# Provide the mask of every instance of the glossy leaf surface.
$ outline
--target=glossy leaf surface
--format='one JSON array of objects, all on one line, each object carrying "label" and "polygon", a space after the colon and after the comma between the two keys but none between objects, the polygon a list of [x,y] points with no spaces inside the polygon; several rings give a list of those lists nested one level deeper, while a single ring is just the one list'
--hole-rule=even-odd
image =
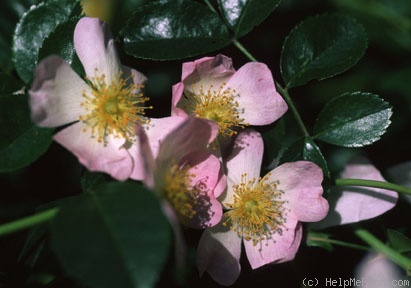
[{"label": "glossy leaf surface", "polygon": [[357,63],[359,59],[363,56],[367,46],[367,37],[364,29],[353,17],[338,15],[319,15],[308,19],[304,21],[292,30],[285,40],[282,50],[281,59],[281,73],[287,88],[303,85],[312,80],[316,79],[321,80],[336,75],[345,71]]},{"label": "glossy leaf surface", "polygon": [[91,287],[107,288],[112,287],[154,287],[168,255],[170,239],[170,231],[168,222],[163,214],[157,197],[150,191],[135,182],[116,182],[105,185],[93,193],[84,194],[68,205],[62,206],[51,227],[52,247],[67,274]]},{"label": "glossy leaf surface", "polygon": [[267,18],[274,10],[277,7],[281,0],[247,0],[249,1],[241,0],[219,0],[218,3],[221,12],[229,27],[233,30],[236,37],[240,37],[245,35]]},{"label": "glossy leaf surface", "polygon": [[135,57],[162,60],[168,60],[184,58],[215,50],[230,44],[230,38],[228,30],[221,19],[205,5],[194,1],[182,0],[176,0],[172,1],[162,1],[150,2],[135,11],[122,30],[125,52]]},{"label": "glossy leaf surface", "polygon": [[13,45],[12,49],[13,53],[13,61],[17,72],[20,77],[25,83],[29,83],[32,79],[35,67],[37,63],[39,50],[43,43],[44,39],[48,37],[56,28],[59,24],[68,20],[72,13],[78,12],[78,1],[66,0],[61,1],[51,0],[31,7],[22,17],[16,27],[13,38]]},{"label": "glossy leaf surface", "polygon": [[314,137],[331,144],[348,147],[360,147],[371,144],[378,140],[385,133],[387,128],[391,122],[390,118],[392,114],[392,109],[388,102],[384,101],[378,96],[373,94],[361,92],[346,93],[330,101],[320,113],[316,122],[314,129]]},{"label": "glossy leaf surface", "polygon": [[8,172],[17,170],[26,166],[38,159],[41,155],[47,151],[52,141],[52,135],[53,129],[43,128],[38,127],[30,120],[30,112],[28,106],[28,100],[26,94],[11,94],[0,95],[0,113],[1,117],[0,124],[0,130],[2,133],[0,140],[0,172]]}]

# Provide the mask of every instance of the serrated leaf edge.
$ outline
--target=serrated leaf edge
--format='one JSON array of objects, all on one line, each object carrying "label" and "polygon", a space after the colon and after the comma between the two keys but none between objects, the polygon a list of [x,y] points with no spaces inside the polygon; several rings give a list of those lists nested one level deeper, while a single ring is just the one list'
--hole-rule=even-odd
[{"label": "serrated leaf edge", "polygon": [[[372,93],[356,91],[357,92],[347,92],[340,95],[328,102],[325,106],[320,112],[316,120],[316,123],[313,130],[315,134],[311,137],[327,143],[339,146],[346,147],[361,147],[369,145],[379,140],[383,134],[384,134],[391,123],[390,119],[393,113],[392,108],[388,102],[381,98],[377,95]],[[320,133],[316,132],[318,120],[319,120],[323,111],[329,107],[333,102],[338,100],[343,97],[348,96],[354,96],[357,95],[375,96],[382,103],[386,104],[387,108],[380,111],[376,113],[368,114],[366,117],[368,117],[382,112],[388,110],[390,111],[389,115],[388,120],[381,131],[377,138],[372,141],[365,141],[361,144],[343,145],[325,140],[320,137],[323,133],[333,130],[337,127],[343,126],[347,123],[354,122],[360,119],[364,118],[364,117],[360,118],[352,119],[346,122],[341,122],[343,125],[337,125],[331,126],[327,129],[321,131]]]},{"label": "serrated leaf edge", "polygon": [[[355,18],[344,14],[338,13],[329,14],[328,12],[324,14],[320,14],[312,16],[302,21],[293,28],[288,34],[284,40],[281,51],[280,60],[280,72],[286,85],[286,89],[304,85],[309,82],[316,79],[321,80],[327,79],[339,74],[343,73],[358,63],[365,53],[365,51],[368,46],[368,40],[365,29],[362,24],[358,22]],[[285,46],[289,38],[295,30],[297,30],[300,26],[309,21],[313,21],[317,18],[324,17],[327,16],[327,17],[334,16],[349,19],[356,23],[360,27],[362,31],[365,36],[365,49],[355,62],[344,70],[319,78],[315,78],[302,83],[296,84],[298,85],[293,84],[296,78],[300,78],[301,73],[299,73],[294,76],[287,82],[284,76],[283,70],[282,57]],[[341,42],[338,40],[334,40],[329,47],[322,52],[322,54],[314,58],[309,64],[310,65],[314,63],[320,59],[324,53],[330,49],[334,46],[336,42]],[[309,65],[305,63],[305,66],[300,70],[304,70]]]}]

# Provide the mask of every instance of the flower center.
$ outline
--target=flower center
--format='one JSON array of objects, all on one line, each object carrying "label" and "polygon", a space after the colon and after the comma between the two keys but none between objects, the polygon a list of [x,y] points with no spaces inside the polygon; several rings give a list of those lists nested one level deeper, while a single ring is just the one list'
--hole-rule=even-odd
[{"label": "flower center", "polygon": [[286,220],[286,210],[283,205],[285,201],[280,199],[284,192],[277,189],[278,182],[273,182],[269,183],[263,178],[247,180],[247,174],[241,175],[241,184],[233,186],[234,196],[234,203],[225,205],[231,209],[223,215],[227,218],[223,224],[225,226],[229,223],[231,229],[237,232],[239,236],[248,241],[253,241],[254,246],[264,240],[272,239],[272,235],[276,233],[282,234],[282,227]]},{"label": "flower center", "polygon": [[106,113],[111,114],[117,114],[119,111],[119,107],[118,107],[116,99],[108,99],[106,103],[104,105],[104,109]]},{"label": "flower center", "polygon": [[192,92],[185,92],[184,97],[181,102],[182,108],[189,113],[193,114],[197,117],[206,118],[215,121],[219,126],[219,133],[226,136],[231,136],[237,134],[237,131],[232,128],[238,127],[243,129],[250,124],[245,123],[243,118],[240,118],[240,114],[244,112],[239,109],[238,103],[235,99],[238,95],[235,90],[229,88],[225,88],[225,83],[223,83],[216,90],[212,84],[207,89],[200,85],[197,90],[197,85],[192,84]]},{"label": "flower center", "polygon": [[[110,83],[107,83],[104,73],[98,77],[98,72],[96,68],[94,77],[87,79],[90,87],[90,92],[83,90],[82,97],[86,100],[80,104],[85,110],[87,114],[79,116],[79,120],[86,124],[91,130],[92,137],[96,137],[98,142],[107,144],[107,136],[112,135],[117,138],[123,138],[128,142],[134,142],[136,133],[135,128],[137,124],[143,125],[149,123],[149,118],[144,116],[146,109],[152,109],[152,106],[145,106],[145,103],[150,99],[139,92],[143,85],[132,83],[132,79],[128,78],[124,79],[119,75],[113,79]],[[87,128],[83,131],[86,132]]]},{"label": "flower center", "polygon": [[173,164],[167,171],[165,175],[165,179],[162,193],[172,206],[179,216],[182,221],[185,219],[192,219],[196,213],[195,207],[197,203],[197,190],[193,188],[192,190],[190,187],[190,181],[195,175],[189,173],[190,166],[184,166],[183,168],[179,168],[177,164]]}]

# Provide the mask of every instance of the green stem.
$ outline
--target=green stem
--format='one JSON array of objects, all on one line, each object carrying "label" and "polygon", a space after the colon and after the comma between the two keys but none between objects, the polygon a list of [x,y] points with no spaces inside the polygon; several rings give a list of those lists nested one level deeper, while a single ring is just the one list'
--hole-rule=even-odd
[{"label": "green stem", "polygon": [[235,39],[232,40],[232,41],[235,46],[250,60],[254,62],[258,62],[256,58],[239,42]]},{"label": "green stem", "polygon": [[368,251],[369,249],[368,247],[352,243],[342,241],[333,239],[319,237],[317,236],[312,236],[308,235],[308,240],[319,242],[323,242],[333,244],[335,245],[347,247],[355,249]]},{"label": "green stem", "polygon": [[10,222],[0,225],[0,236],[2,236],[23,230],[42,223],[50,220],[55,217],[58,211],[58,208],[51,208],[53,209],[46,210],[33,215]]},{"label": "green stem", "polygon": [[216,13],[218,12],[214,9],[213,5],[208,1],[210,0],[204,0],[204,1],[206,4],[210,9],[211,10],[215,13]]},{"label": "green stem", "polygon": [[291,110],[299,126],[305,137],[310,137],[310,135],[302,120],[302,119],[290,96],[289,97],[288,91],[287,89],[282,87],[280,84],[276,83],[277,90],[279,91],[279,92],[284,98]]},{"label": "green stem", "polygon": [[401,267],[405,270],[409,277],[411,274],[411,259],[408,258],[394,250],[390,247],[386,245],[378,239],[368,231],[362,228],[357,228],[354,232],[359,238],[365,242],[371,247],[378,252],[384,255],[392,261]]},{"label": "green stem", "polygon": [[[291,110],[299,126],[305,137],[310,137],[310,135],[301,118],[301,117],[292,100],[288,93],[288,90],[276,82],[276,87],[279,92],[284,98]],[[241,44],[238,40],[234,39],[233,43],[243,54],[253,62],[257,62],[257,59]]]},{"label": "green stem", "polygon": [[396,191],[402,193],[411,194],[411,188],[392,183],[388,182],[360,179],[353,179],[346,178],[342,179],[336,179],[334,183],[338,186],[361,186],[379,188]]}]

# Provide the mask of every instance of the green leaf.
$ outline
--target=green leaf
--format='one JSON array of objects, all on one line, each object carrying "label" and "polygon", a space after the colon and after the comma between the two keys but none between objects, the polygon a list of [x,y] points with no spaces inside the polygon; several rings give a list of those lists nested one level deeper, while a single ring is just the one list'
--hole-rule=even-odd
[{"label": "green leaf", "polygon": [[388,102],[384,101],[376,95],[370,93],[360,92],[354,92],[352,93],[346,93],[328,102],[319,115],[314,128],[314,137],[328,143],[346,147],[360,147],[374,143],[385,133],[387,128],[391,122],[390,118],[392,114],[392,109]]},{"label": "green leaf", "polygon": [[5,71],[0,71],[0,90],[1,95],[13,94],[14,93],[23,92],[24,90],[24,84],[17,76],[13,75],[13,76]]},{"label": "green leaf", "polygon": [[31,5],[35,4],[36,0],[2,0],[1,4],[2,6],[0,10],[0,66],[3,71],[11,71],[13,64],[11,58],[11,47],[12,39],[15,27],[24,10],[28,9]]},{"label": "green leaf", "polygon": [[32,123],[28,106],[28,100],[26,95],[18,94],[20,95],[0,95],[0,113],[1,117],[0,124],[0,131],[2,131],[0,142],[0,172],[10,172],[27,166],[36,160],[45,152],[46,152],[52,141],[52,135],[53,129],[39,128]]},{"label": "green leaf", "polygon": [[38,58],[40,60],[50,55],[55,54],[60,56],[67,61],[76,72],[80,75],[85,75],[83,67],[75,51],[73,37],[75,28],[80,17],[73,17],[66,22],[60,23],[56,28],[43,42],[42,46],[39,51]]},{"label": "green leaf", "polygon": [[87,170],[85,170],[85,171],[81,178],[81,185],[83,192],[87,193],[91,193],[96,192],[102,187],[108,183],[107,177],[106,174],[100,173],[91,172]]},{"label": "green leaf", "polygon": [[124,39],[124,46],[125,52],[135,57],[162,60],[180,59],[219,49],[230,43],[230,36],[226,27],[221,19],[205,5],[194,1],[184,0],[174,0],[172,1],[162,1],[150,2],[136,10],[132,17],[127,22],[121,33]]},{"label": "green leaf", "polygon": [[251,0],[247,1],[241,0],[218,0],[219,10],[220,8],[221,13],[229,27],[233,30],[236,37],[240,37],[243,36],[249,32],[256,26],[265,20],[274,10],[277,7],[281,0]]},{"label": "green leaf", "polygon": [[406,48],[409,52],[411,48],[410,18],[411,12],[411,1],[395,0],[373,0],[369,1],[347,0],[334,0],[332,3],[337,5],[339,9],[354,16],[361,21],[364,25],[371,41],[380,48],[386,49],[385,53],[393,53],[391,54],[402,53]]},{"label": "green leaf", "polygon": [[13,39],[13,45],[12,49],[13,55],[12,59],[18,74],[25,83],[29,83],[32,79],[35,67],[38,61],[38,56],[39,50],[43,43],[44,39],[48,37],[56,28],[59,24],[68,20],[71,14],[78,10],[78,1],[66,0],[50,0],[31,7],[22,17],[16,27]]},{"label": "green leaf", "polygon": [[[137,9],[144,4],[148,0],[128,0],[126,1],[109,1],[108,6],[112,5],[108,9],[110,12],[110,21],[108,21],[113,32],[117,34],[119,30],[123,27],[126,21],[133,13]],[[99,1],[94,1],[97,3]]]},{"label": "green leaf", "polygon": [[349,161],[360,155],[364,153],[364,151],[360,148],[349,148],[337,146],[330,146],[332,147],[327,147],[327,161],[329,169],[331,174],[337,175],[341,173],[345,168],[347,166]]},{"label": "green leaf", "polygon": [[309,232],[307,236],[306,245],[309,247],[318,247],[323,248],[328,251],[333,251],[334,249],[333,245],[331,243],[327,242],[327,239],[329,239],[330,235],[325,233],[311,232]]},{"label": "green leaf", "polygon": [[170,230],[168,222],[162,212],[160,202],[153,193],[135,182],[111,182],[95,193],[84,194],[77,198],[75,202],[62,206],[58,214],[51,224],[51,245],[67,274],[72,276],[89,287],[104,288],[120,287],[124,288],[133,287],[153,287],[159,278],[169,252],[170,236]]},{"label": "green leaf", "polygon": [[[49,243],[50,220],[31,227],[27,234],[24,244],[20,252],[19,256],[18,261],[24,263],[30,267],[38,269],[41,264],[54,265],[54,268],[57,264],[54,256],[50,262],[51,251]],[[49,211],[77,200],[77,196],[72,196],[58,199],[41,205],[35,209],[36,213],[40,213],[44,212]]]},{"label": "green leaf", "polygon": [[48,223],[42,223],[44,224],[33,226],[29,231],[25,242],[20,252],[18,261],[26,263],[25,264],[33,269],[47,248],[46,241],[48,230]]},{"label": "green leaf", "polygon": [[354,19],[348,16],[338,15],[321,15],[307,19],[293,29],[285,40],[282,50],[281,57],[281,73],[287,88],[298,86],[302,85],[312,80],[316,79],[320,80],[334,76],[345,71],[357,63],[364,53],[367,47],[367,37],[364,28]]},{"label": "green leaf", "polygon": [[411,239],[407,237],[401,233],[395,230],[389,229],[387,229],[387,233],[388,241],[391,247],[400,253],[410,253],[411,251]]},{"label": "green leaf", "polygon": [[312,139],[308,137],[296,141],[285,151],[280,160],[280,163],[291,162],[302,160],[312,161],[320,167],[322,168],[325,177],[330,178],[330,174],[327,163],[320,149]]}]

